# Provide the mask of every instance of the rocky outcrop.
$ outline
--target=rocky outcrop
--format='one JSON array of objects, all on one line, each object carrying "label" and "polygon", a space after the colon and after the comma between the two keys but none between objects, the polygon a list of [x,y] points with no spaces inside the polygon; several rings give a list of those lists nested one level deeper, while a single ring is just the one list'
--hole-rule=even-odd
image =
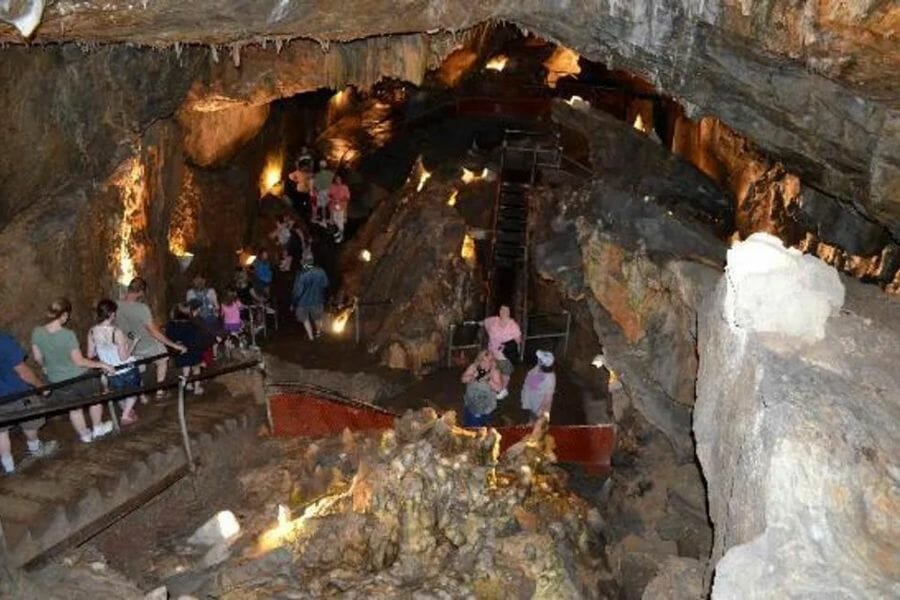
[{"label": "rocky outcrop", "polygon": [[[846,280],[846,304],[840,312],[820,313],[817,320],[788,332],[772,331],[773,307],[757,299],[755,311],[741,296],[743,285],[733,286],[728,273],[700,314],[700,367],[693,428],[708,490],[709,509],[715,532],[712,557],[715,571],[712,593],[713,599],[808,597],[835,598],[895,597],[900,591],[898,475],[900,396],[900,303],[872,287]],[[813,266],[799,265],[800,277],[778,280],[794,287],[794,303],[807,303],[808,296],[821,295],[822,276],[811,278]],[[753,278],[765,277],[773,262],[757,255]],[[733,306],[745,306],[744,317],[735,321]],[[792,318],[809,318],[808,314],[795,313]]]},{"label": "rocky outcrop", "polygon": [[730,202],[703,175],[621,121],[594,111],[586,112],[561,105],[554,108],[554,117],[566,127],[578,127],[589,140],[594,171],[590,184],[576,191],[549,193],[536,198],[539,213],[533,222],[551,225],[536,228],[533,263],[540,276],[554,282],[567,298],[588,303],[595,333],[604,349],[608,365],[619,374],[634,403],[651,424],[664,431],[682,457],[691,455],[690,408],[693,402],[696,367],[696,314],[702,295],[713,286],[718,267],[724,258],[724,244],[711,233],[729,218]]},{"label": "rocky outcrop", "polygon": [[[363,336],[370,352],[379,354],[383,363],[389,367],[423,373],[437,364],[445,352],[449,326],[466,318],[470,307],[482,293],[477,283],[474,256],[464,258],[462,250],[467,232],[466,223],[456,208],[446,205],[453,187],[444,182],[430,180],[420,193],[416,191],[417,182],[413,181],[395,194],[381,202],[354,242],[344,253],[344,263],[353,268],[345,277],[344,292],[358,297],[362,307]],[[371,262],[364,262],[358,257],[363,250],[370,252]]]},{"label": "rocky outcrop", "polygon": [[206,167],[219,165],[233,156],[236,151],[260,131],[269,115],[269,104],[245,106],[239,105],[212,111],[188,110],[183,109],[178,112],[179,122],[184,130],[184,142],[185,152],[191,161],[198,166]]}]

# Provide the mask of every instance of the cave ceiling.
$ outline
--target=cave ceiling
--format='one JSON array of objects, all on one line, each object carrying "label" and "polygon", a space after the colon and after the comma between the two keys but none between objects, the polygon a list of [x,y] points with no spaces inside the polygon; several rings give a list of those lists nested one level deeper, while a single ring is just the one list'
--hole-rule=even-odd
[{"label": "cave ceiling", "polygon": [[78,42],[86,45],[123,42],[164,48],[182,44],[208,45],[233,52],[248,44],[302,38],[320,42],[325,52],[331,43],[389,34],[464,30],[485,21],[504,20],[571,47],[593,60],[637,73],[684,104],[690,116],[714,115],[750,138],[803,177],[805,183],[854,207],[867,217],[888,225],[896,239],[900,236],[900,3],[892,0],[564,0],[345,0],[265,0],[130,0],[76,1],[0,0],[1,31],[0,42],[42,44]]}]

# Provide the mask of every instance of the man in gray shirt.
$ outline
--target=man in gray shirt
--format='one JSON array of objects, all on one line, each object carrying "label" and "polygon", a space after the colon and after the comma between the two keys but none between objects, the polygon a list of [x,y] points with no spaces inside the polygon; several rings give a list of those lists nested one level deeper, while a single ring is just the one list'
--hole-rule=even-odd
[{"label": "man in gray shirt", "polygon": [[[155,322],[148,306],[143,302],[147,287],[146,281],[142,278],[136,277],[130,282],[124,299],[119,302],[116,317],[116,324],[135,345],[133,353],[139,359],[164,354],[167,346],[179,352],[185,352],[186,348],[182,345],[169,339]],[[168,357],[164,356],[155,362],[157,384],[165,380]],[[158,390],[157,397],[165,396],[164,390]]]}]

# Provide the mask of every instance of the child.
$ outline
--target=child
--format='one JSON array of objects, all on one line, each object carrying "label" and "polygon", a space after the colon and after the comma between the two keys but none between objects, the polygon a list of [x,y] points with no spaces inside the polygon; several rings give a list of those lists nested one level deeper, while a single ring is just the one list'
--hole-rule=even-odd
[{"label": "child", "polygon": [[221,306],[221,314],[223,321],[224,331],[228,334],[237,334],[243,329],[243,323],[241,317],[241,310],[245,307],[238,298],[237,293],[234,289],[229,289],[225,295],[225,299]]},{"label": "child", "polygon": [[[174,363],[177,368],[181,368],[183,376],[199,375],[203,352],[206,348],[207,336],[195,319],[199,316],[199,307],[193,307],[187,303],[179,303],[172,311],[171,319],[166,327],[166,335],[172,340],[186,347],[186,351],[174,357]],[[193,384],[193,392],[199,396],[204,391],[199,380]]]}]

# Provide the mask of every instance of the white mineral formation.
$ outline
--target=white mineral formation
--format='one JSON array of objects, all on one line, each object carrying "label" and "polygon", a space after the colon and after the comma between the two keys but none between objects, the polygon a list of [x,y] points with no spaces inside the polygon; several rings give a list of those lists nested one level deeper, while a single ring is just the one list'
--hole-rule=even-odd
[{"label": "white mineral formation", "polygon": [[224,510],[219,512],[197,529],[187,542],[193,545],[211,547],[226,542],[234,541],[240,532],[240,526],[234,514],[228,510]]},{"label": "white mineral formation", "polygon": [[731,328],[751,332],[780,334],[811,342],[824,338],[826,320],[843,305],[845,292],[836,270],[815,257],[803,254],[794,248],[785,248],[779,239],[767,233],[755,233],[744,241],[736,243],[727,253],[726,279],[727,283],[724,314]]},{"label": "white mineral formation", "polygon": [[44,0],[0,0],[0,19],[9,23],[16,27],[23,37],[29,38],[40,22],[44,8]]}]

